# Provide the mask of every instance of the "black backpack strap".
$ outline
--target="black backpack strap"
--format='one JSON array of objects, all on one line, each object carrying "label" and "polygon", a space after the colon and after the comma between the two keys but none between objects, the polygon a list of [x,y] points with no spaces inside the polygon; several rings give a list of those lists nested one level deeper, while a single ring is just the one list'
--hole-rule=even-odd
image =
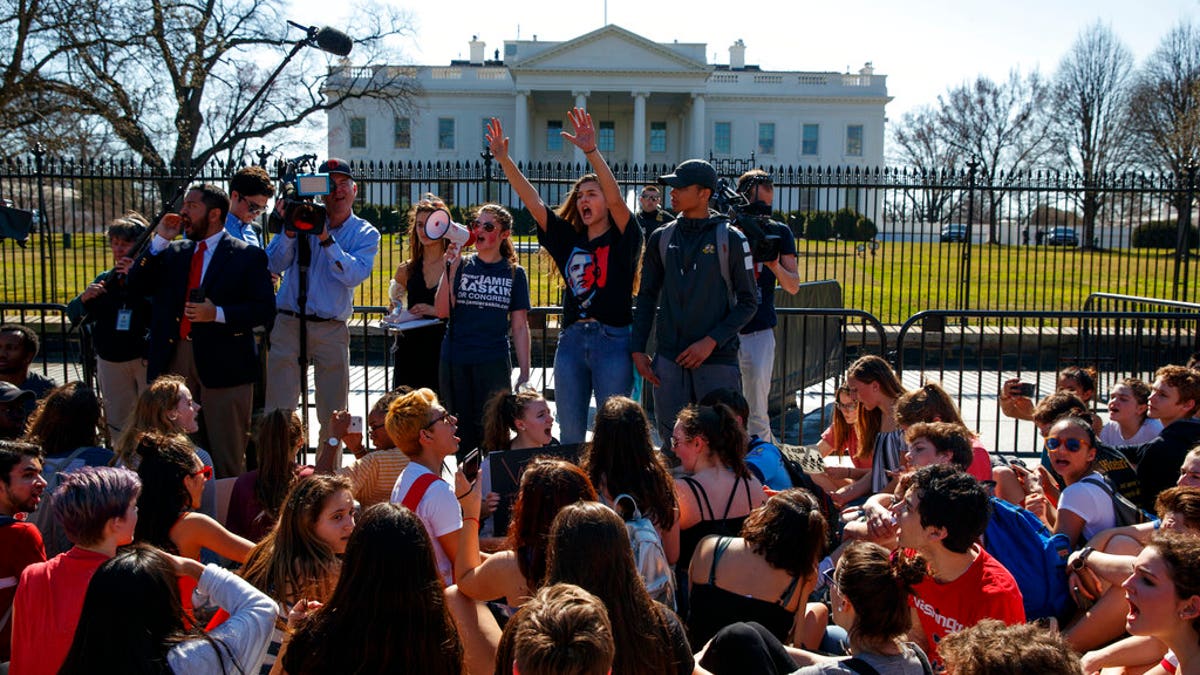
[{"label": "black backpack strap", "polygon": [[708,511],[708,520],[715,520],[715,515],[703,486],[689,476],[683,476],[682,479],[690,488],[694,496],[701,511],[702,521],[704,518],[704,508],[707,507]]},{"label": "black backpack strap", "polygon": [[861,675],[881,675],[875,668],[865,661],[857,657],[853,657],[842,661],[839,664]]}]

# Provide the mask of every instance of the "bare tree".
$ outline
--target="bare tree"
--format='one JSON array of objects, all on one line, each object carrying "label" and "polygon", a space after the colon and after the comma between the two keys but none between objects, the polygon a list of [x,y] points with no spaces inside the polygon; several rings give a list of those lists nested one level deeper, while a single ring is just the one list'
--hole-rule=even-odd
[{"label": "bare tree", "polygon": [[946,217],[959,192],[945,187],[959,167],[961,151],[946,140],[946,135],[939,127],[938,112],[930,106],[923,106],[913,112],[907,112],[891,130],[892,134],[891,154],[894,161],[912,170],[912,180],[922,187],[905,188],[902,193],[905,200],[909,202],[919,223],[937,223]]},{"label": "bare tree", "polygon": [[1096,220],[1104,204],[1105,194],[1095,187],[1099,176],[1118,172],[1130,165],[1132,135],[1126,118],[1132,81],[1133,56],[1109,27],[1097,22],[1080,33],[1060,64],[1052,86],[1053,111],[1051,130],[1055,157],[1074,169],[1082,177],[1083,189],[1078,200],[1082,208],[1083,247],[1092,248],[1094,240]]},{"label": "bare tree", "polygon": [[[285,25],[283,0],[116,0],[104,4],[86,0],[19,0],[13,25],[22,29],[0,39],[6,57],[5,76],[22,85],[24,94],[55,101],[54,114],[96,118],[104,121],[130,152],[151,168],[199,166],[218,156],[244,149],[248,142],[297,125],[352,98],[377,98],[401,110],[408,106],[416,87],[413,79],[399,69],[392,69],[395,76],[358,79],[335,89],[324,87],[334,67],[350,66],[314,49],[303,49],[236,127],[233,114],[264,87],[268,74],[303,34]],[[407,16],[389,7],[373,6],[356,13],[354,62],[369,67],[397,58],[385,43],[408,32]],[[0,99],[0,117],[23,108],[18,101]]]},{"label": "bare tree", "polygon": [[984,209],[988,222],[988,243],[999,243],[998,222],[1002,201],[1007,191],[1004,186],[1016,173],[1032,168],[1048,148],[1049,128],[1043,112],[1048,98],[1048,88],[1035,71],[1024,78],[1015,69],[1003,83],[981,76],[971,83],[952,88],[943,96],[938,96],[938,125],[946,142],[964,157],[968,157],[977,162],[976,175],[985,181],[982,191],[985,200]]},{"label": "bare tree", "polygon": [[[1156,170],[1173,172],[1176,176],[1185,176],[1189,167],[1200,161],[1200,30],[1185,22],[1173,28],[1163,39],[1159,46],[1140,69],[1131,98],[1129,119],[1133,130],[1141,140],[1142,158],[1146,165]],[[1174,202],[1179,213],[1183,213],[1191,207],[1184,192]]]}]

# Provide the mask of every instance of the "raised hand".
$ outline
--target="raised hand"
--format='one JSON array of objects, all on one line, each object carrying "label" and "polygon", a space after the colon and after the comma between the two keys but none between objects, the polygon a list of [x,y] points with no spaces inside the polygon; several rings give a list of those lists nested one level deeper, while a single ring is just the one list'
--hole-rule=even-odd
[{"label": "raised hand", "polygon": [[560,133],[564,138],[588,154],[596,149],[597,145],[594,126],[590,114],[581,108],[576,108],[568,112],[568,116],[575,130],[573,135],[564,130]]},{"label": "raised hand", "polygon": [[509,149],[509,138],[504,136],[501,123],[497,118],[493,118],[488,122],[485,138],[488,144],[488,147],[492,154],[498,158],[507,157]]}]

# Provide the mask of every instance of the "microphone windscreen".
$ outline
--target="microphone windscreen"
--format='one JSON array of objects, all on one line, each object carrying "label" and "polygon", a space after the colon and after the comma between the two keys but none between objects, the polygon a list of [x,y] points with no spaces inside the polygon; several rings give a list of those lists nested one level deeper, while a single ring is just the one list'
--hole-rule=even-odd
[{"label": "microphone windscreen", "polygon": [[346,56],[352,51],[353,41],[347,34],[327,26],[321,28],[316,34],[315,39],[317,47],[324,51],[340,56]]}]

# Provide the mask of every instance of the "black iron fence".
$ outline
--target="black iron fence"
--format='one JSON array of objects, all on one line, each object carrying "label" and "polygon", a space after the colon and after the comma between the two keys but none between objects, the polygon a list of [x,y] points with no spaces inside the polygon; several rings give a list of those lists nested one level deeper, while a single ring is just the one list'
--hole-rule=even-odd
[{"label": "black iron fence", "polygon": [[[1094,366],[1100,372],[1092,405],[1103,411],[1110,386],[1130,375],[1150,382],[1158,366],[1184,363],[1200,349],[1200,304],[1171,303],[1164,311],[1116,309],[1059,312],[1043,311],[929,310],[912,315],[900,327],[885,327],[877,318],[861,310],[834,308],[781,308],[777,339],[783,358],[777,358],[772,403],[772,430],[786,442],[812,444],[830,422],[835,392],[849,363],[865,354],[883,355],[893,363],[906,388],[912,389],[931,379],[940,382],[957,402],[968,425],[979,432],[986,447],[1027,456],[1038,449],[1034,425],[1002,416],[997,399],[1002,382],[1013,377],[1035,384],[1039,398],[1055,391],[1055,372],[1068,365]],[[365,416],[377,396],[393,387],[392,364],[406,355],[392,352],[394,337],[378,325],[386,310],[383,306],[356,307],[351,330],[351,402],[355,413]],[[0,313],[6,321],[24,322],[42,334],[42,349],[33,368],[61,382],[89,377],[82,365],[80,336],[63,321],[64,305],[33,303],[0,303]],[[538,307],[530,311],[533,371],[530,383],[553,397],[552,364],[557,335],[555,327],[561,307]],[[642,401],[650,408],[650,397],[643,391]]]},{"label": "black iron fence", "polygon": [[[929,173],[900,169],[834,169],[767,166],[774,178],[776,215],[793,229],[802,280],[837,279],[844,287],[845,305],[869,312],[886,324],[898,324],[919,311],[930,309],[1038,310],[1063,311],[1077,308],[1095,291],[1195,302],[1200,296],[1193,280],[1197,181],[1195,169],[1181,176],[1107,175],[1090,179],[1050,172],[990,176],[972,171]],[[124,162],[78,162],[49,158],[0,158],[0,195],[24,209],[38,209],[42,216],[25,248],[10,240],[0,243],[0,302],[66,302],[111,263],[103,233],[107,220],[129,209],[153,214],[189,171],[160,172]],[[487,201],[503,203],[517,214],[517,250],[532,279],[533,305],[559,305],[559,281],[537,250],[532,222],[494,161],[467,163],[393,163],[360,165],[358,208],[385,232],[373,275],[360,288],[355,301],[368,307],[385,301],[387,281],[407,252],[404,243],[407,209],[426,191],[442,196],[461,214],[463,209]],[[559,204],[586,167],[563,164],[533,164],[523,168],[547,204]],[[670,165],[614,166],[632,204],[638,188],[671,169]],[[231,171],[214,164],[200,172],[200,179],[220,183]]]}]

